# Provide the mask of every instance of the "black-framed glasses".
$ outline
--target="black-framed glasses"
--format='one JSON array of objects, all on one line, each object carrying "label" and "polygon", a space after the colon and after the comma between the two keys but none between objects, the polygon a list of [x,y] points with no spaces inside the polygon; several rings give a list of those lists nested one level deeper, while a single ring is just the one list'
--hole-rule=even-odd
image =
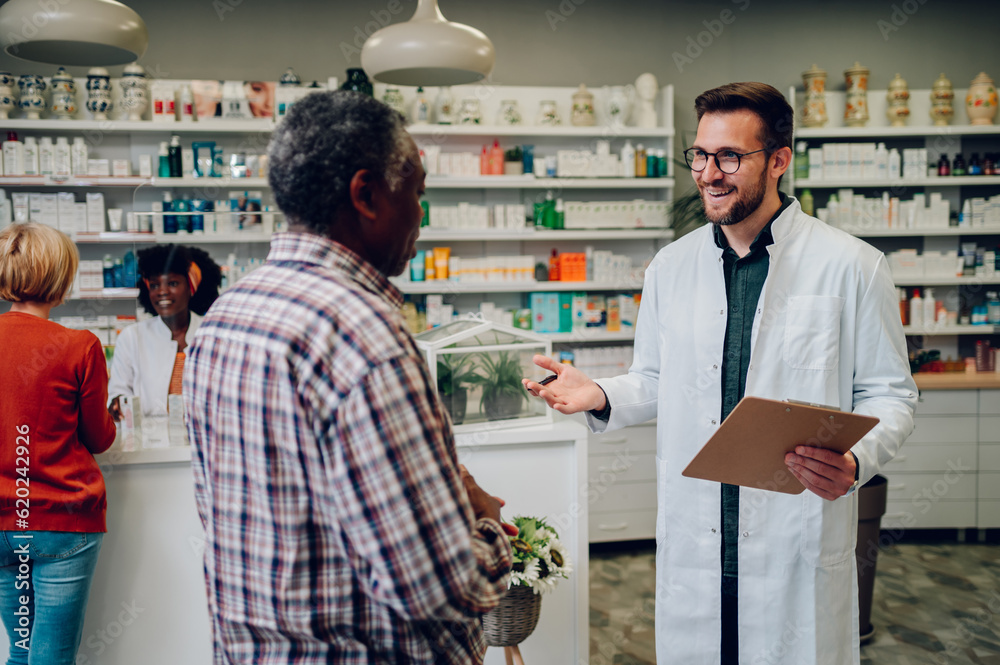
[{"label": "black-framed glasses", "polygon": [[701,173],[707,166],[709,156],[714,157],[717,168],[724,174],[735,174],[740,167],[742,157],[767,150],[763,149],[745,153],[740,153],[730,150],[725,150],[713,153],[696,148],[689,148],[683,152],[687,164],[692,171]]}]

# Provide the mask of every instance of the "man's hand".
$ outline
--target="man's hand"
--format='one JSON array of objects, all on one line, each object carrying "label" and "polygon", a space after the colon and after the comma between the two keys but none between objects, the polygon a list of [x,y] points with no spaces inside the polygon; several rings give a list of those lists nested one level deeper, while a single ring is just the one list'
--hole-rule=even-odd
[{"label": "man's hand", "polygon": [[785,458],[786,464],[794,476],[810,491],[824,499],[834,500],[846,494],[854,484],[856,465],[854,457],[850,452],[840,454],[828,449],[804,446],[797,446],[794,453],[788,453]]},{"label": "man's hand", "polygon": [[116,396],[111,403],[108,408],[109,412],[113,419],[116,423],[122,420],[123,416],[119,402],[120,397]]},{"label": "man's hand", "polygon": [[492,519],[501,524],[505,533],[516,536],[519,532],[516,526],[504,523],[500,515],[500,509],[505,503],[502,499],[488,494],[476,482],[464,465],[459,465],[460,474],[475,515],[477,520],[483,518]]},{"label": "man's hand", "polygon": [[544,385],[529,379],[522,379],[522,383],[529,393],[545,400],[549,407],[564,414],[569,414],[592,410],[602,410],[606,405],[606,397],[602,389],[591,379],[577,369],[569,365],[558,363],[551,358],[543,355],[535,355],[532,360],[536,365],[553,373],[557,379]]}]

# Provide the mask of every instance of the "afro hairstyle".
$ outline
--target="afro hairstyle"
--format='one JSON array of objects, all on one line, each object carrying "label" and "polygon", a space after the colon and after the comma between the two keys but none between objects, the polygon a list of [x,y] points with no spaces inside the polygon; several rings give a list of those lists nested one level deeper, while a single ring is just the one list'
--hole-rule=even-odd
[{"label": "afro hairstyle", "polygon": [[139,295],[138,299],[145,311],[153,315],[157,314],[151,302],[145,280],[165,274],[187,275],[192,262],[197,264],[203,276],[199,287],[189,303],[189,309],[199,315],[204,315],[218,297],[222,279],[221,269],[204,250],[190,246],[168,244],[153,246],[139,251],[137,266]]}]

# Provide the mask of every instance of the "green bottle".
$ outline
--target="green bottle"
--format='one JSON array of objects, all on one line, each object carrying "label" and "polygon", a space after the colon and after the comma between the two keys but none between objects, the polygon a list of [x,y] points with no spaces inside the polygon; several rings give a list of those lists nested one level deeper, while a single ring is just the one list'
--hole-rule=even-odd
[{"label": "green bottle", "polygon": [[[796,179],[808,179],[809,175],[809,162],[807,150],[807,143],[803,141],[796,142],[796,152],[794,158],[794,175]],[[810,211],[808,214],[812,214]]]},{"label": "green bottle", "polygon": [[800,204],[802,211],[806,214],[811,216],[814,215],[814,198],[809,189],[807,189],[802,192],[800,199]]}]

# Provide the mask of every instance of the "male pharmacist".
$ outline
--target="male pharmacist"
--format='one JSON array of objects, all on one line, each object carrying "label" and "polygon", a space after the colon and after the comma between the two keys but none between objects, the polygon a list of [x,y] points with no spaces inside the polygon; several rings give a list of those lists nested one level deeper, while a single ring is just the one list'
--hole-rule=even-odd
[{"label": "male pharmacist", "polygon": [[[694,103],[699,120],[695,144],[684,153],[703,202],[707,225],[660,250],[647,271],[635,338],[635,360],[627,375],[595,382],[571,367],[537,356],[535,362],[559,377],[545,386],[525,379],[525,387],[562,413],[586,412],[590,427],[600,433],[657,418],[658,511],[657,520],[656,646],[658,662],[691,665],[840,665],[859,662],[858,609],[855,556],[857,501],[854,489],[874,476],[894,455],[911,430],[917,391],[909,371],[895,291],[884,256],[870,246],[803,213],[797,201],[777,191],[791,158],[792,110],[777,89],[762,83],[734,83],[702,93]],[[809,490],[795,496],[683,477],[682,471],[744,395],[818,403],[880,418],[879,424],[846,454],[799,445],[786,459],[787,468]]]}]

